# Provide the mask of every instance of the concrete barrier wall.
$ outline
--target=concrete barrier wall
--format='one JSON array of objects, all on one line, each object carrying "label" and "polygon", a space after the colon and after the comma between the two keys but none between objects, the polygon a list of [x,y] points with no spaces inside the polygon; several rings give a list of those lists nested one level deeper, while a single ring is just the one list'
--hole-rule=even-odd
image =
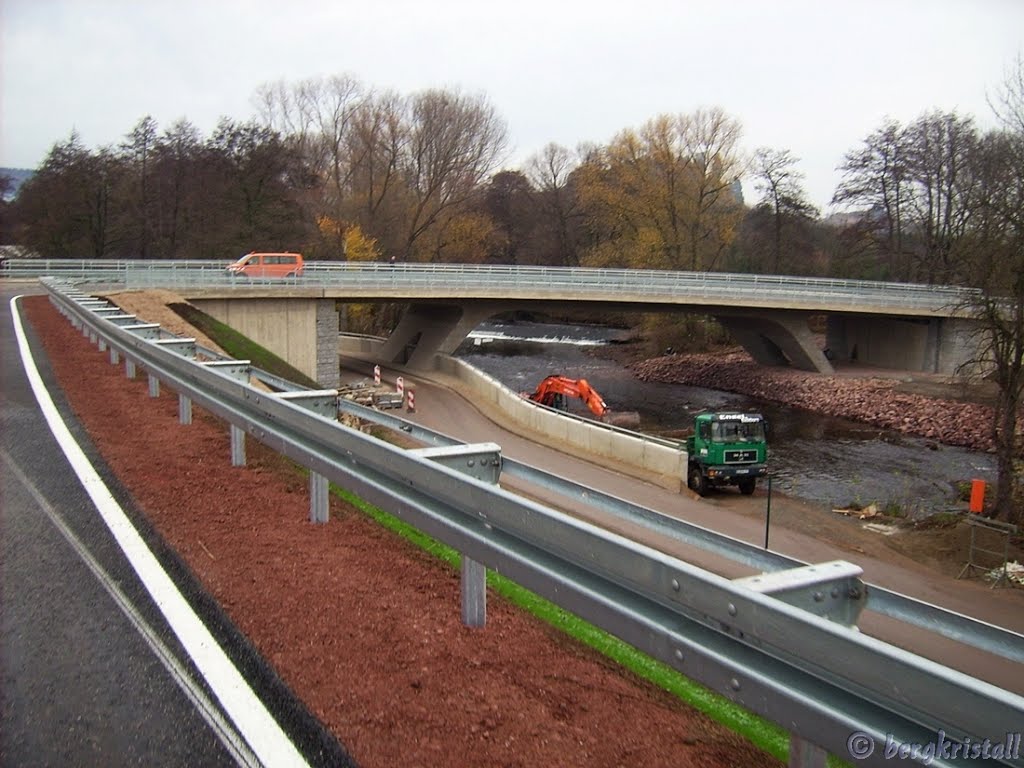
[{"label": "concrete barrier wall", "polygon": [[453,379],[480,401],[490,403],[508,422],[537,435],[548,444],[610,460],[614,462],[638,469],[665,487],[679,491],[685,481],[687,456],[685,450],[673,448],[627,432],[612,430],[593,422],[562,415],[550,409],[541,407],[464,362],[448,356],[438,355],[435,359],[435,369]]},{"label": "concrete barrier wall", "polygon": [[[609,429],[599,424],[562,415],[550,409],[540,407],[486,374],[455,358],[439,354],[434,357],[434,370],[466,396],[472,398],[483,411],[500,414],[500,418],[512,428],[538,436],[542,442],[572,452],[591,455],[640,470],[643,474],[664,487],[678,491],[685,483],[687,456],[685,450],[672,448],[629,433]],[[372,338],[342,335],[339,340],[339,354],[346,358],[345,363],[368,375],[372,374],[373,361],[383,342]],[[403,373],[409,381],[414,381],[419,372]]]}]

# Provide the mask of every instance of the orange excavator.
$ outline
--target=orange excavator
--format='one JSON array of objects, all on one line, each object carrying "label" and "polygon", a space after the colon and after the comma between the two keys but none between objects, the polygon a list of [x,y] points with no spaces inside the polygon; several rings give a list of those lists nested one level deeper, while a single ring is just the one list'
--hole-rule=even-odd
[{"label": "orange excavator", "polygon": [[546,406],[566,411],[566,397],[580,398],[600,421],[625,428],[639,426],[639,414],[635,412],[612,412],[597,391],[584,379],[573,379],[559,375],[553,375],[545,378],[538,386],[534,393],[525,396],[534,401]]}]

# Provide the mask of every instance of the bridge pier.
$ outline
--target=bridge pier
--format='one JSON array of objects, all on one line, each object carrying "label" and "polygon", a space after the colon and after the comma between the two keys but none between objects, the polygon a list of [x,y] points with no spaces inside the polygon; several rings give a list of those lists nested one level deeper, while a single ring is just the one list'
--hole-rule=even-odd
[{"label": "bridge pier", "polygon": [[780,311],[762,311],[755,315],[716,315],[716,320],[721,323],[759,364],[773,366],[788,364],[800,369],[830,375],[834,373],[833,367],[817,344],[815,338],[808,325],[809,314]]},{"label": "bridge pier", "polygon": [[460,305],[414,304],[407,307],[397,326],[385,342],[379,355],[384,362],[404,364],[413,369],[422,369],[432,367],[435,353],[452,354],[469,334],[483,321],[507,308],[496,303],[487,302]]}]

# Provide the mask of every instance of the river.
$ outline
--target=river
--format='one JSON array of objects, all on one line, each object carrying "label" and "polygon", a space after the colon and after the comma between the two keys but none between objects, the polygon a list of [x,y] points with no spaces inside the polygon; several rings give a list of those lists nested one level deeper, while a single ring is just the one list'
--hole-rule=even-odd
[{"label": "river", "polygon": [[[595,346],[624,339],[623,331],[584,325],[548,324],[522,321],[513,323],[483,323],[458,350],[457,356],[515,391],[532,392],[543,378],[554,373],[588,381],[602,396],[611,410],[639,412],[641,419],[638,431],[680,439],[696,412],[705,409],[741,409],[761,412],[769,422],[769,460],[773,490],[831,507],[876,503],[881,507],[896,507],[913,518],[956,507],[955,483],[976,478],[994,480],[994,458],[988,454],[951,447],[854,422],[716,390],[641,381],[620,364],[594,353]],[[580,402],[570,408],[581,415],[589,415]]]}]

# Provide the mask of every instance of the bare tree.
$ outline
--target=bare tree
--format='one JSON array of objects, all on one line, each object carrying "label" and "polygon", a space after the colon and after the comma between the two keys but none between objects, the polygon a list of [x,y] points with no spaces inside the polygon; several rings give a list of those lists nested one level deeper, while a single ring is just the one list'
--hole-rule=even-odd
[{"label": "bare tree", "polygon": [[702,109],[680,118],[679,131],[682,145],[690,161],[691,190],[690,228],[691,269],[713,269],[734,237],[736,225],[742,212],[734,190],[741,174],[738,146],[742,131],[741,124],[718,107],[709,109]]},{"label": "bare tree", "polygon": [[798,159],[788,150],[778,150],[762,147],[755,152],[753,166],[755,187],[761,195],[760,205],[768,209],[772,217],[774,235],[771,262],[767,267],[772,272],[778,272],[782,262],[784,224],[791,220],[807,220],[818,216],[818,210],[807,200],[802,186],[803,174],[796,169]]},{"label": "bare tree", "polygon": [[1007,69],[1003,82],[996,92],[995,96],[989,99],[990,106],[1005,130],[1011,134],[1024,135],[1024,56],[1019,54],[1013,63]]},{"label": "bare tree", "polygon": [[904,139],[907,149],[910,178],[912,182],[907,219],[915,240],[914,252],[919,266],[919,273],[930,283],[947,282],[952,278],[958,257],[958,249],[966,233],[972,211],[971,201],[974,178],[968,167],[978,138],[973,119],[960,117],[955,112],[943,113],[935,111],[923,115],[907,127]]},{"label": "bare tree", "polygon": [[974,180],[970,170],[972,151],[979,138],[972,119],[962,117],[953,112],[932,111],[924,114],[905,127],[889,120],[868,138],[860,150],[847,154],[843,166],[844,179],[834,195],[833,202],[865,206],[863,227],[873,233],[882,256],[888,262],[891,279],[948,283],[960,257],[958,250],[968,229]]},{"label": "bare tree", "polygon": [[326,255],[345,258],[350,212],[349,199],[354,165],[349,153],[350,135],[367,93],[358,81],[348,75],[303,80],[291,87],[282,82],[261,86],[255,98],[266,124],[283,135],[290,148],[300,160],[292,184],[300,194],[300,200],[307,215],[319,223],[319,231],[328,238]]},{"label": "bare tree", "polygon": [[430,89],[410,98],[408,114],[409,127],[407,150],[403,158],[402,168],[411,202],[405,217],[404,258],[414,258],[416,242],[433,226],[443,224],[443,218],[454,212],[480,190],[481,186],[503,157],[508,139],[506,124],[482,95],[471,96],[454,91]]},{"label": "bare tree", "polygon": [[405,103],[401,96],[393,92],[377,93],[364,101],[354,117],[352,129],[349,135],[347,151],[353,168],[352,191],[353,216],[360,224],[363,230],[373,235],[381,244],[385,252],[395,254],[401,250],[400,212],[404,205],[403,180],[400,170],[408,139],[408,127],[405,120]]},{"label": "bare tree", "polygon": [[973,215],[969,241],[971,258],[963,262],[965,278],[981,289],[976,298],[966,303],[966,310],[979,322],[981,346],[980,363],[998,387],[992,430],[996,451],[998,476],[995,497],[995,514],[1002,519],[1019,525],[1024,518],[1014,491],[1018,487],[1020,448],[1018,433],[1019,409],[1024,399],[1024,118],[1024,62],[1018,58],[1015,67],[1008,74],[999,98],[995,102],[995,112],[1004,130],[989,134],[978,143],[972,156],[972,171],[978,182],[974,188]]},{"label": "bare tree", "polygon": [[579,166],[579,156],[568,149],[555,143],[549,143],[538,153],[530,157],[526,164],[526,175],[536,190],[542,226],[553,232],[556,250],[548,263],[565,266],[579,266],[579,258],[576,225],[582,214],[572,179],[573,174]]},{"label": "bare tree", "polygon": [[902,127],[897,121],[887,120],[882,127],[870,135],[859,150],[848,152],[840,166],[844,178],[833,196],[832,204],[861,206],[867,209],[863,229],[872,234],[881,231],[881,237],[874,238],[888,265],[888,277],[892,279],[911,280],[913,275],[905,253],[904,236],[909,180],[908,162]]}]

